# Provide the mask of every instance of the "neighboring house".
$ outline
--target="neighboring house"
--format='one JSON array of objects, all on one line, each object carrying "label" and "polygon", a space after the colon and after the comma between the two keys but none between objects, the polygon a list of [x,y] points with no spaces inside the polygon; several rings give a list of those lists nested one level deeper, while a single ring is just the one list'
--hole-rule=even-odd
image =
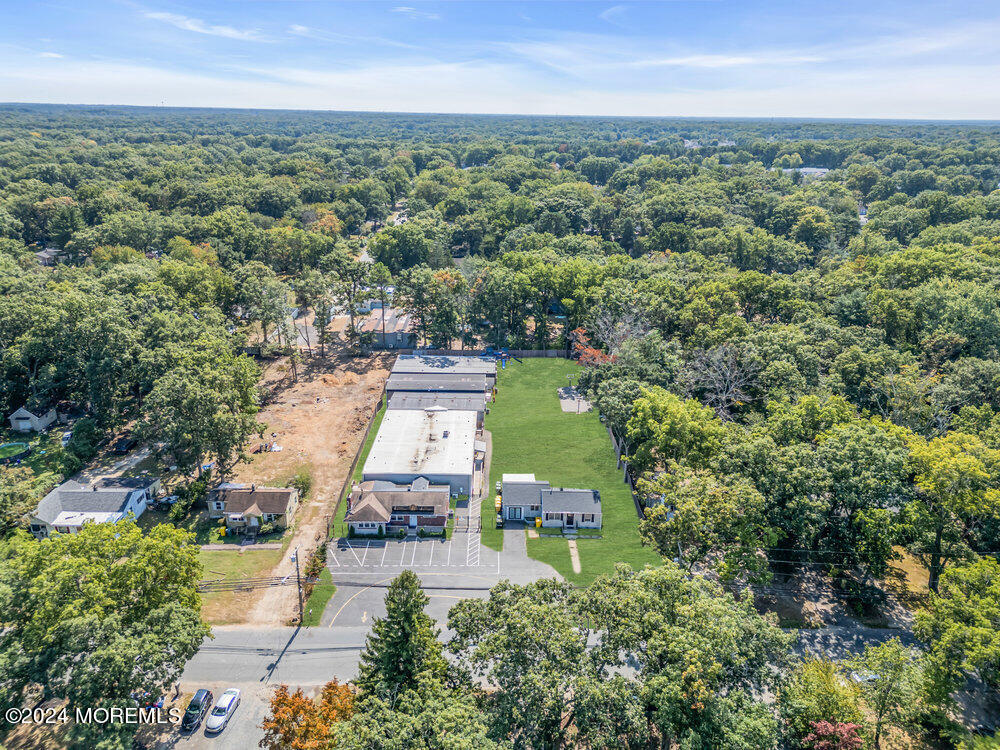
[{"label": "neighboring house", "polygon": [[354,485],[348,500],[348,507],[345,520],[353,533],[363,535],[377,535],[381,533],[395,533],[404,529],[414,533],[420,530],[430,533],[444,534],[450,510],[450,487],[446,484],[433,484],[425,477],[418,477],[409,484],[398,484],[383,480],[362,482]]},{"label": "neighboring house", "polygon": [[56,408],[30,410],[25,407],[21,407],[11,414],[9,418],[12,429],[18,432],[25,433],[34,431],[41,432],[48,428],[57,418]]},{"label": "neighboring house", "polygon": [[[396,308],[386,307],[383,312],[382,308],[374,309],[365,316],[356,321],[356,327],[359,334],[370,334],[371,346],[377,349],[411,349],[417,346],[417,333],[412,315]],[[383,313],[384,315],[384,332],[383,329]]]},{"label": "neighboring house", "polygon": [[437,405],[423,410],[386,410],[363,469],[362,480],[383,480],[401,484],[409,484],[419,477],[424,477],[434,484],[447,484],[452,494],[474,494],[474,478],[485,454],[477,450],[476,411],[453,411]]},{"label": "neighboring house", "polygon": [[516,521],[522,520],[531,522],[540,517],[543,527],[567,528],[602,528],[602,515],[600,495],[596,490],[571,488],[552,488],[547,481],[536,480],[534,474],[504,474],[502,478],[502,510],[505,519]]},{"label": "neighboring house", "polygon": [[38,263],[43,266],[51,266],[55,265],[60,254],[60,250],[56,248],[47,248],[43,250],[36,252],[35,256]]},{"label": "neighboring house", "polygon": [[240,533],[256,534],[262,524],[270,524],[276,529],[286,529],[291,524],[299,500],[298,491],[293,488],[282,488],[260,487],[253,485],[226,483],[211,490],[208,495],[207,502],[210,517],[214,519],[225,518],[227,529]]},{"label": "neighboring house", "polygon": [[146,477],[131,478],[105,478],[88,485],[71,480],[59,485],[43,498],[30,520],[30,530],[39,539],[48,537],[52,532],[67,533],[77,533],[85,523],[115,523],[124,519],[130,514],[137,518],[142,515],[160,487],[160,479]]}]

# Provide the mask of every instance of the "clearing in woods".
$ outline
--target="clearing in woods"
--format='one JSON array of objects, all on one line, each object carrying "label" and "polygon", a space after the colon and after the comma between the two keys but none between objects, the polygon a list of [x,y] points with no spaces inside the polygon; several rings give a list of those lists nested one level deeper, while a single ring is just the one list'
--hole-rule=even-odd
[{"label": "clearing in woods", "polygon": [[[292,531],[284,538],[282,550],[201,551],[206,570],[204,578],[218,577],[208,571],[223,566],[230,578],[295,575],[292,553],[298,546],[304,566],[309,552],[325,538],[327,519],[335,512],[337,497],[396,355],[383,353],[362,357],[351,357],[332,351],[326,359],[306,356],[299,366],[298,381],[294,383],[286,358],[268,364],[261,385],[269,395],[258,419],[266,425],[265,437],[281,446],[281,451],[255,454],[251,463],[235,467],[231,481],[284,486],[303,468],[311,474],[312,488],[295,515]],[[242,592],[226,592],[203,594],[203,614],[209,623],[223,624],[284,625],[296,617],[298,601],[295,585]],[[232,556],[225,565],[218,557],[222,555]]]}]

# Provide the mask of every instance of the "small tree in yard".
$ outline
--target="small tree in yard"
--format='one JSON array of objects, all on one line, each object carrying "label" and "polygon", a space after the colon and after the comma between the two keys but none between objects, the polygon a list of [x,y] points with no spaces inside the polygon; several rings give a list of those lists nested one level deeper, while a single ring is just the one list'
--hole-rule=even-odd
[{"label": "small tree in yard", "polygon": [[850,661],[850,666],[861,676],[860,687],[863,698],[874,718],[873,743],[875,748],[879,748],[883,730],[886,725],[900,725],[906,722],[915,712],[920,694],[922,679],[922,664],[912,649],[905,647],[898,639],[894,638],[886,642],[875,646],[868,645],[863,654]]}]

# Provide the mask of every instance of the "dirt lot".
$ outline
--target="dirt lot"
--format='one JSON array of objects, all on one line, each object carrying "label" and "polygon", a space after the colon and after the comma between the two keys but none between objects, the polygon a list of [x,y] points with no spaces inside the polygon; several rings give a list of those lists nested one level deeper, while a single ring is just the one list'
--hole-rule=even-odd
[{"label": "dirt lot", "polygon": [[[357,358],[329,352],[327,359],[304,357],[298,368],[298,382],[293,382],[287,360],[278,360],[268,365],[262,382],[269,398],[258,419],[268,425],[265,437],[281,446],[281,451],[255,454],[252,463],[236,467],[232,481],[284,485],[304,467],[312,476],[312,491],[297,513],[291,539],[285,547],[278,564],[268,571],[255,571],[254,575],[294,575],[293,551],[299,547],[301,563],[325,536],[327,518],[333,515],[338,494],[386,380],[394,355],[380,354]],[[229,602],[213,601],[210,614],[213,621],[261,625],[284,625],[295,616],[297,593],[294,585],[229,596]],[[242,555],[253,555],[262,553],[248,548]],[[219,554],[242,554],[228,551]]]}]

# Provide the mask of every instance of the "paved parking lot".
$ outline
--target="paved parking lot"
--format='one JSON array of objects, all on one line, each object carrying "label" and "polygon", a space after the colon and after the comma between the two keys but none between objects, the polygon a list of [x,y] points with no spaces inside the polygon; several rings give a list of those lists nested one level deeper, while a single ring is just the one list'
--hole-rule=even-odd
[{"label": "paved parking lot", "polygon": [[395,569],[439,567],[454,568],[472,568],[489,567],[496,569],[499,558],[495,552],[481,546],[479,532],[455,532],[450,540],[430,538],[402,540],[394,539],[339,539],[331,544],[328,553],[329,566],[332,573],[347,572],[342,569]]}]

